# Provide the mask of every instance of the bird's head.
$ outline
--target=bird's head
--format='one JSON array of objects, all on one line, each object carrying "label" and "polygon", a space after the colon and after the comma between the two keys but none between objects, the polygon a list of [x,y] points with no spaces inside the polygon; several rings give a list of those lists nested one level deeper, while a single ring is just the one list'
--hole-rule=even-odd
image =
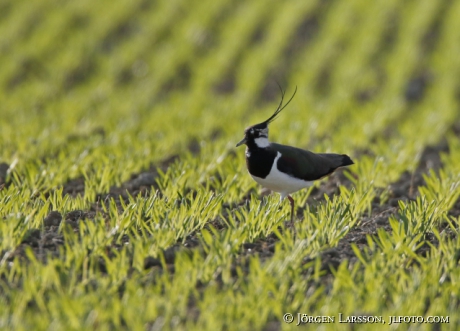
[{"label": "bird's head", "polygon": [[280,88],[282,95],[281,100],[276,110],[272,116],[263,122],[246,128],[244,134],[244,138],[235,146],[237,147],[245,143],[247,146],[256,145],[261,148],[268,147],[269,143],[268,138],[268,126],[278,115],[291,101],[296,93],[297,86],[293,94],[286,104],[283,105],[284,95],[285,95],[284,91]]},{"label": "bird's head", "polygon": [[244,138],[235,146],[237,147],[243,144],[249,145],[254,144],[260,147],[267,147],[269,143],[268,142],[268,123],[263,122],[246,128],[244,134]]}]

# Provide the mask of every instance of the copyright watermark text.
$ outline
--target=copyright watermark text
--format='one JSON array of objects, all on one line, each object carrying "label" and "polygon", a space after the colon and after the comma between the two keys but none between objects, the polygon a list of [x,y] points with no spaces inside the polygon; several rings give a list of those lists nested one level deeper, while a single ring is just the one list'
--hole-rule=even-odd
[{"label": "copyright watermark text", "polygon": [[370,324],[386,324],[390,325],[394,324],[413,323],[428,323],[432,324],[437,323],[449,323],[449,316],[429,316],[425,317],[421,316],[387,316],[387,317],[372,315],[347,315],[340,313],[336,316],[332,315],[311,315],[303,313],[285,313],[283,316],[283,321],[288,324],[295,323],[295,325],[329,323],[347,323]]}]

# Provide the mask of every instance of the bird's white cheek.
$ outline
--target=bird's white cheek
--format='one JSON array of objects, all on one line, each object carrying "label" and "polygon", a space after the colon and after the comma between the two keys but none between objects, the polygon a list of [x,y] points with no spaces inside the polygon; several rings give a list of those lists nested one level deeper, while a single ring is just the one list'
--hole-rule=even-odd
[{"label": "bird's white cheek", "polygon": [[268,138],[264,137],[260,137],[255,139],[254,140],[256,145],[260,148],[265,148],[269,146],[270,144]]}]

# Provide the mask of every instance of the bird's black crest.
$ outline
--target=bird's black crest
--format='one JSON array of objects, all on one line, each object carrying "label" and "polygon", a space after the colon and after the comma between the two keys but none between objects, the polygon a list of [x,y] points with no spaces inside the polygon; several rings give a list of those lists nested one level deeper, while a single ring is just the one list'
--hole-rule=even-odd
[{"label": "bird's black crest", "polygon": [[272,116],[269,119],[259,124],[263,124],[267,125],[274,120],[278,115],[292,100],[295,95],[297,90],[297,85],[294,92],[290,99],[283,105],[283,104],[285,93],[279,84],[278,85],[278,86],[281,92],[281,99],[279,104],[276,110]]}]

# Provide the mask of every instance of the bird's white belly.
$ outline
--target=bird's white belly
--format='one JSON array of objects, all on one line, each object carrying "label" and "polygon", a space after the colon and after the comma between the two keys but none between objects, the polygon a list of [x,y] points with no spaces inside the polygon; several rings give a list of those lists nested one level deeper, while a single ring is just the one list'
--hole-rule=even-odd
[{"label": "bird's white belly", "polygon": [[281,153],[278,152],[278,154],[274,161],[271,169],[269,174],[264,178],[262,178],[251,175],[254,180],[261,185],[273,191],[277,192],[281,194],[283,198],[287,195],[297,191],[304,188],[309,187],[313,184],[313,181],[307,181],[295,178],[288,175],[278,170],[276,165],[278,160],[281,156]]}]

